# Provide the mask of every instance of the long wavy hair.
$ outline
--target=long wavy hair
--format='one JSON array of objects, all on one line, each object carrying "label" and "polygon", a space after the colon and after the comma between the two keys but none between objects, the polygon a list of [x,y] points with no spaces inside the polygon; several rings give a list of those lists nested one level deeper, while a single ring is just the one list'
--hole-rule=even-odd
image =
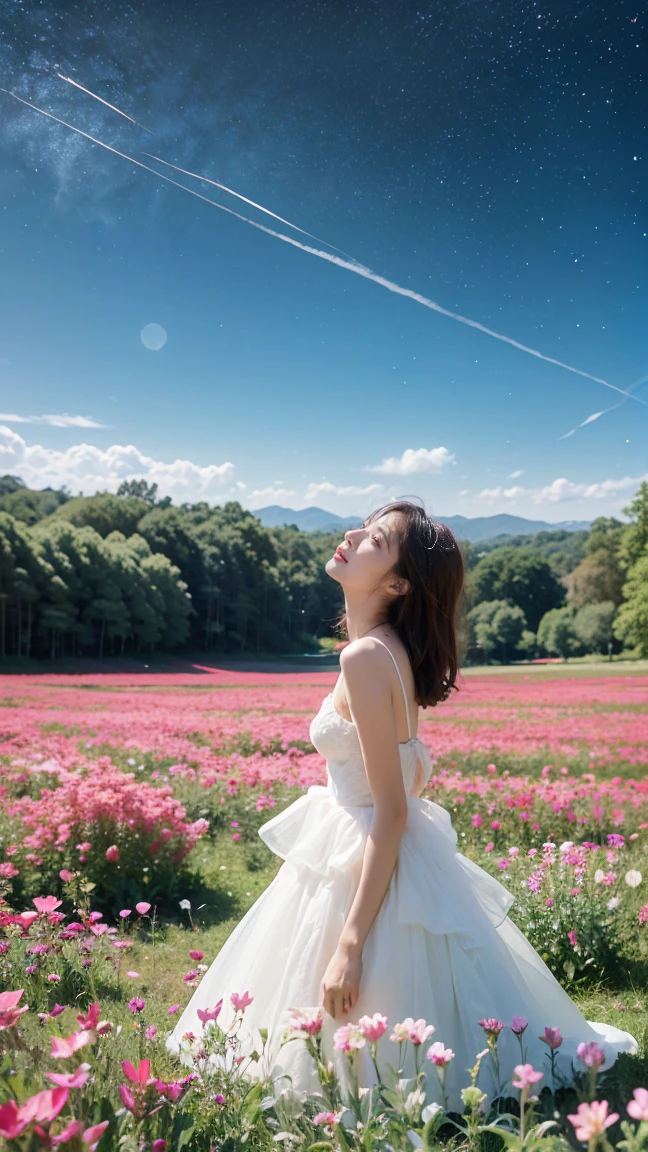
[{"label": "long wavy hair", "polygon": [[[464,581],[464,565],[461,551],[455,538],[447,526],[430,518],[421,506],[408,499],[384,505],[372,512],[365,520],[365,525],[390,512],[401,512],[396,530],[398,542],[398,558],[388,576],[409,580],[410,588],[406,594],[389,598],[387,621],[396,631],[407,650],[414,677],[416,702],[423,707],[433,706],[447,699],[452,689],[457,689],[456,679],[459,671],[457,633],[460,604]],[[335,628],[348,638],[346,611],[335,622]]]}]

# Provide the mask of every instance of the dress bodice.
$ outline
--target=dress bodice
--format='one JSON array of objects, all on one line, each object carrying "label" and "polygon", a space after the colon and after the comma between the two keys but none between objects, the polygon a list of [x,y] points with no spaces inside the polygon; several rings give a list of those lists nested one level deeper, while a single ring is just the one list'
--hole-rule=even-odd
[{"label": "dress bodice", "polygon": [[[355,724],[340,715],[333,704],[333,694],[329,693],[310,725],[309,733],[312,744],[327,761],[327,787],[336,801],[343,806],[373,806],[373,799],[366,773],[359,738]],[[429,780],[433,770],[433,762],[426,745],[416,736],[406,742],[398,744],[405,790],[410,796],[415,779],[417,763],[421,759],[425,783]]]}]

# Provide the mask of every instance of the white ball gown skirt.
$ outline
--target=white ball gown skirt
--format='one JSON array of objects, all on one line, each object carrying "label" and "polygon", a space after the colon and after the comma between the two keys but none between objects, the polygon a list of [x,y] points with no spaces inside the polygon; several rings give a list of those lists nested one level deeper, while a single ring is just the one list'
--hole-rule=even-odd
[{"label": "white ball gown skirt", "polygon": [[[342,1024],[379,1012],[388,1017],[389,1027],[378,1043],[377,1064],[398,1067],[399,1046],[389,1038],[393,1025],[408,1017],[423,1018],[436,1029],[421,1048],[440,1040],[456,1054],[446,1071],[445,1087],[450,1110],[463,1111],[459,1090],[468,1084],[467,1070],[486,1045],[480,1019],[494,1016],[507,1024],[517,1015],[529,1021],[523,1037],[527,1061],[546,1075],[539,1085],[551,1084],[549,1049],[540,1039],[546,1026],[560,1029],[564,1042],[555,1055],[556,1068],[568,1081],[581,1065],[576,1052],[581,1041],[596,1041],[604,1050],[608,1068],[620,1052],[636,1053],[638,1041],[620,1028],[586,1020],[507,912],[515,899],[501,883],[456,850],[457,838],[448,813],[437,804],[408,794],[408,817],[389,887],[365,941],[358,1003],[349,1014],[334,1019],[325,1011],[321,1035],[325,1058],[333,1060],[343,1082],[348,1082],[348,1057],[333,1049],[333,1034]],[[273,880],[236,926],[201,981],[166,1044],[189,1062],[181,1038],[189,1031],[199,1038],[203,1028],[196,1013],[224,1000],[217,1023],[226,1030],[236,1017],[230,994],[247,992],[254,998],[244,1013],[240,1034],[243,1052],[261,1051],[260,1027],[269,1030],[264,1059],[246,1066],[247,1076],[273,1076],[277,1090],[320,1091],[315,1065],[300,1037],[280,1047],[293,1008],[316,1011],[322,1004],[321,980],[338,943],[357,888],[373,813],[372,801],[354,727],[335,712],[329,695],[310,727],[311,740],[327,759],[327,786],[315,785],[259,829],[259,837],[284,862]],[[492,1060],[483,1060],[477,1083],[493,1100],[521,1060],[518,1038],[506,1026],[498,1039],[499,1085]],[[428,749],[416,737],[400,747],[406,792],[410,790],[419,758],[433,771]],[[368,1044],[356,1054],[358,1085],[367,1087],[377,1082]],[[427,1103],[442,1103],[440,1087],[431,1062],[420,1060],[427,1073]],[[415,1075],[412,1046],[407,1043],[404,1076]]]}]

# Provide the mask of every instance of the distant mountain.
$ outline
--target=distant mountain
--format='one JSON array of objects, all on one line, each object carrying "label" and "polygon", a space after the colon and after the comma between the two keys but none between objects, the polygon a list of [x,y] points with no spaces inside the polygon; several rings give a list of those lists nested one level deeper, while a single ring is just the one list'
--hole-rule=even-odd
[{"label": "distant mountain", "polygon": [[[449,517],[439,516],[435,518],[447,525],[457,537],[473,542],[485,541],[501,536],[531,535],[544,531],[564,530],[568,531],[589,530],[591,522],[579,521],[548,522],[532,520],[504,513],[491,516],[470,518],[458,515]],[[355,516],[342,517],[315,506],[298,510],[272,505],[253,511],[265,527],[277,527],[294,524],[301,530],[306,532],[319,531],[341,534],[345,531],[360,526],[364,518]]]}]

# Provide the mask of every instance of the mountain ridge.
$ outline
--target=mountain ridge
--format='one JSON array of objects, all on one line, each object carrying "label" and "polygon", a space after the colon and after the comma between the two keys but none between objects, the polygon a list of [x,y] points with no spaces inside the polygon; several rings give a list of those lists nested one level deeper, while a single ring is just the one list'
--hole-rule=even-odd
[{"label": "mountain ridge", "polygon": [[[459,538],[475,543],[507,535],[532,535],[547,531],[571,531],[590,530],[591,521],[564,521],[552,523],[540,520],[532,520],[507,513],[500,513],[495,515],[470,518],[461,515],[433,517],[445,525]],[[294,524],[301,530],[306,532],[319,531],[340,533],[359,526],[363,523],[363,518],[358,516],[342,517],[316,506],[296,510],[277,505],[271,505],[251,511],[265,527],[278,527]]]}]

